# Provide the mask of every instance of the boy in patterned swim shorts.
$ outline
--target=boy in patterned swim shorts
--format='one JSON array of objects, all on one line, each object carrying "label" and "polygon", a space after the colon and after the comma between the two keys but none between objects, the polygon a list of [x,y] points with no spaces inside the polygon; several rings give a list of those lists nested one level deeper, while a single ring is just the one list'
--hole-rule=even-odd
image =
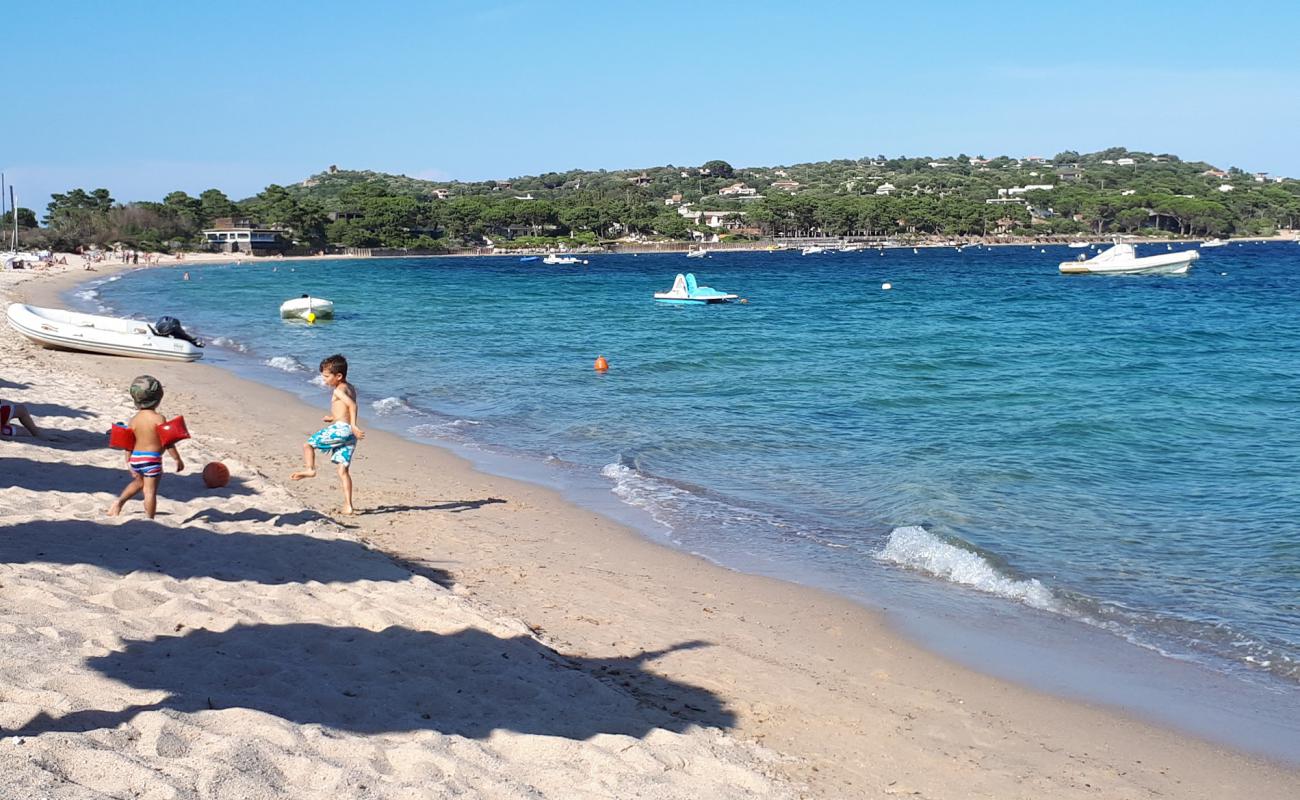
[{"label": "boy in patterned swim shorts", "polygon": [[[125,503],[143,489],[143,500],[146,513],[151,520],[156,516],[157,492],[162,474],[162,439],[157,427],[168,420],[156,410],[163,397],[163,387],[157,379],[147,374],[135,378],[129,392],[138,411],[128,423],[135,439],[134,447],[127,455],[127,466],[133,478],[107,512],[110,517],[119,515]],[[177,473],[184,470],[184,464],[174,444],[164,449],[175,461]]]},{"label": "boy in patterned swim shorts", "polygon": [[317,450],[330,455],[330,460],[337,465],[344,501],[342,513],[350,515],[356,513],[352,500],[353,486],[350,474],[350,465],[357,440],[365,437],[364,431],[357,426],[357,396],[354,386],[347,382],[348,365],[344,356],[336,354],[323,359],[320,364],[320,373],[326,386],[332,390],[330,415],[323,417],[326,426],[310,436],[303,446],[304,469],[291,475],[292,480],[316,477],[315,459]]}]

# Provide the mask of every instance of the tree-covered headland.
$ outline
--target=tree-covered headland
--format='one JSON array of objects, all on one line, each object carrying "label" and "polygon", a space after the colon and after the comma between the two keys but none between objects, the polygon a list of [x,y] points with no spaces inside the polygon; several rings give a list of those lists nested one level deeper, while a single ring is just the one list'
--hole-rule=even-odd
[{"label": "tree-covered headland", "polygon": [[1114,148],[1095,153],[1062,152],[1051,158],[974,157],[868,158],[767,167],[736,168],[721,159],[687,167],[669,165],[644,169],[554,172],[502,181],[442,182],[332,167],[293,186],[271,185],[255,196],[235,201],[213,188],[194,197],[176,190],[156,202],[117,203],[106,189],[53,194],[41,226],[29,209],[18,208],[23,243],[65,249],[92,244],[171,250],[202,246],[201,231],[221,218],[242,218],[282,230],[286,241],[298,247],[414,248],[442,252],[489,244],[497,248],[593,245],[618,239],[678,241],[812,236],[909,238],[1095,236],[1122,234],[1199,237],[1270,234],[1300,225],[1300,182],[1156,154]]}]

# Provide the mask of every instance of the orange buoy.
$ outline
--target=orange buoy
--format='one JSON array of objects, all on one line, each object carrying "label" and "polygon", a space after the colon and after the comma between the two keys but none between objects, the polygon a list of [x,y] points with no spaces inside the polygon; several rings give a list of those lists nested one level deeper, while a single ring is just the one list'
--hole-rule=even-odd
[{"label": "orange buoy", "polygon": [[602,355],[597,357],[594,363],[594,368],[596,371],[603,372],[608,370],[609,366],[607,361]]}]

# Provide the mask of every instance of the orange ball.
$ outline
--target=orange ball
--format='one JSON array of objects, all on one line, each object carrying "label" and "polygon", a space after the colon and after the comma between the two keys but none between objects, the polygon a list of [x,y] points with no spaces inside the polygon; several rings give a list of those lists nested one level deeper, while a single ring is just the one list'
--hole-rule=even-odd
[{"label": "orange ball", "polygon": [[602,356],[598,356],[594,363],[594,369],[597,371],[605,371],[609,368],[607,360]]},{"label": "orange ball", "polygon": [[222,462],[210,462],[204,468],[202,472],[202,478],[206,486],[210,488],[218,488],[226,486],[230,478],[230,474],[228,469]]}]

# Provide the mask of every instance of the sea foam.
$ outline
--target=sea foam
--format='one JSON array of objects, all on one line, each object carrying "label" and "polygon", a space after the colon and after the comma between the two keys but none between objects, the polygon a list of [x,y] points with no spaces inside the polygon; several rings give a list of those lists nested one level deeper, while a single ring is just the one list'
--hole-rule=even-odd
[{"label": "sea foam", "polygon": [[210,340],[212,344],[242,353],[249,353],[249,347],[245,344],[229,337],[222,336],[218,336]]},{"label": "sea foam", "polygon": [[929,575],[995,595],[1015,600],[1035,608],[1052,611],[1059,610],[1056,597],[1036,579],[1018,580],[1003,574],[977,553],[950,543],[928,532],[920,526],[906,526],[893,529],[884,548],[877,555],[878,559],[913,569]]},{"label": "sea foam", "polygon": [[267,366],[287,372],[306,372],[307,368],[301,361],[292,356],[274,356],[265,360],[263,364]]},{"label": "sea foam", "polygon": [[377,400],[372,403],[372,407],[376,413],[382,415],[398,413],[413,413],[415,410],[407,401],[400,397],[395,396],[391,396]]}]

